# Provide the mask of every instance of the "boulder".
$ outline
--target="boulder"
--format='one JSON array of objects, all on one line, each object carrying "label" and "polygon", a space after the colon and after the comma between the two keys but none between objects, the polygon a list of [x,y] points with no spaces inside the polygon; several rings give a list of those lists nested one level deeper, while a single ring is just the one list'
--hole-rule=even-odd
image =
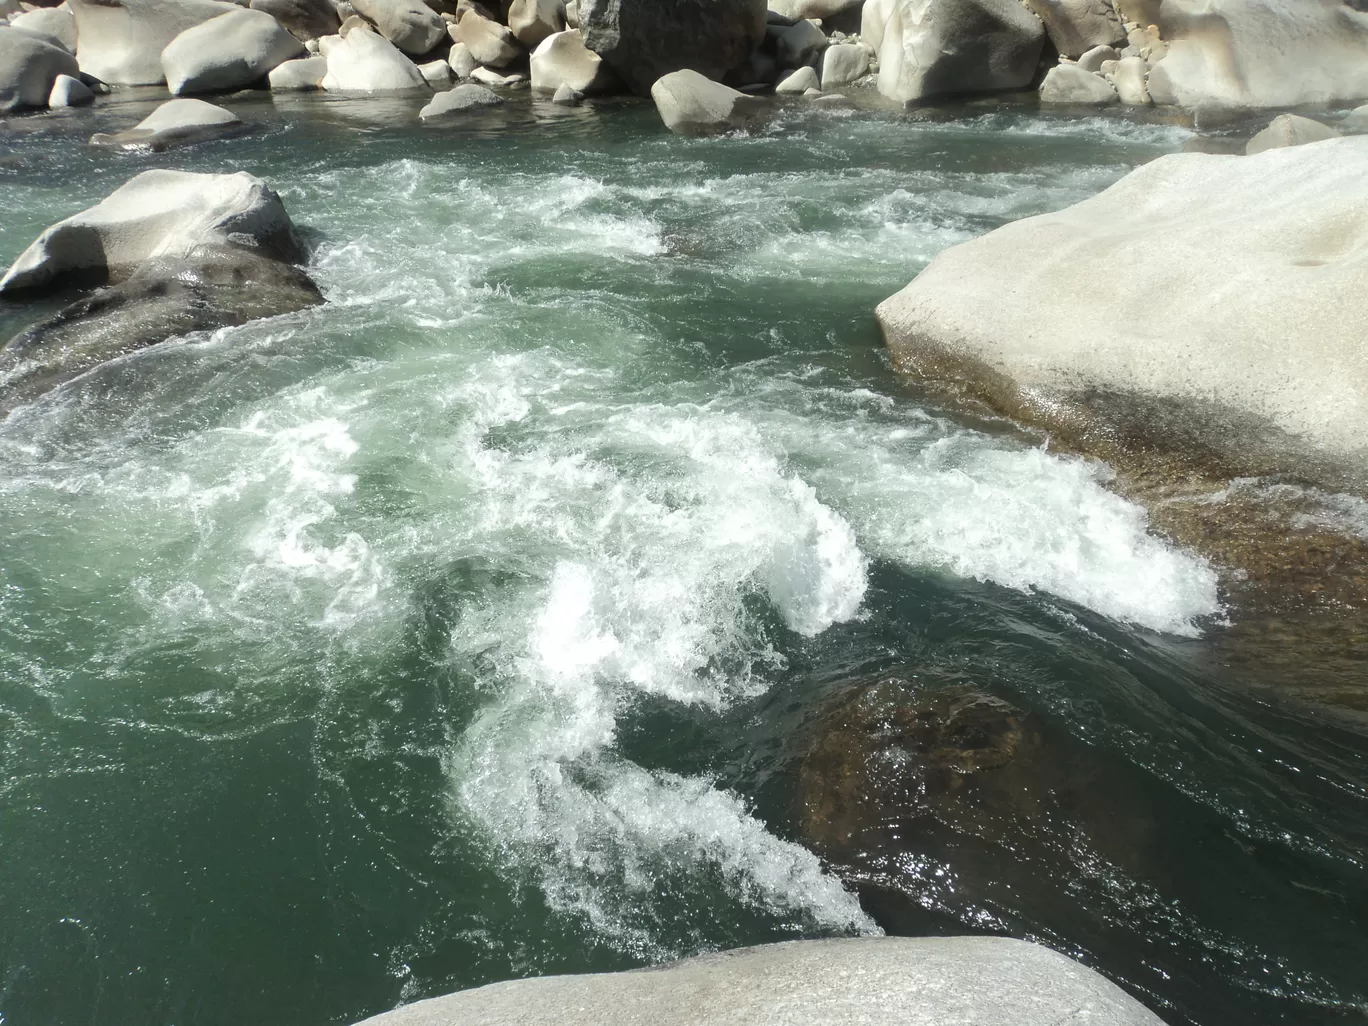
[{"label": "boulder", "polygon": [[1191,107],[1257,108],[1339,103],[1368,98],[1368,12],[1359,0],[1164,0],[1159,25],[1169,49],[1151,70],[1148,86],[1155,103]]},{"label": "boulder", "polygon": [[251,0],[250,8],[269,14],[298,39],[304,42],[337,33],[340,23],[336,8],[327,0]]},{"label": "boulder", "polygon": [[542,41],[532,53],[530,61],[531,85],[535,91],[554,92],[565,86],[584,95],[599,94],[615,91],[622,86],[617,76],[603,60],[584,45],[583,38],[578,31],[569,30],[551,35]]},{"label": "boulder", "polygon": [[554,93],[551,102],[558,105],[567,106],[577,106],[584,98],[584,94],[563,83]]},{"label": "boulder", "polygon": [[863,77],[870,71],[870,55],[868,50],[857,44],[844,43],[829,46],[822,55],[821,88],[830,89],[852,83]]},{"label": "boulder", "polygon": [[352,30],[327,52],[328,71],[322,82],[322,88],[327,91],[361,93],[403,92],[427,88],[426,81],[415,65],[389,41],[369,29],[359,28]]},{"label": "boulder", "polygon": [[814,23],[804,20],[784,29],[777,34],[776,45],[776,54],[780,66],[784,68],[795,68],[814,63],[819,54],[830,44],[827,37]]},{"label": "boulder", "polygon": [[55,79],[48,101],[48,107],[54,109],[88,105],[94,102],[95,96],[94,92],[77,78],[63,74]]},{"label": "boulder", "polygon": [[1051,69],[1044,78],[1039,91],[1041,102],[1051,104],[1105,105],[1117,102],[1118,94],[1113,85],[1100,75],[1087,71],[1075,64],[1060,64]]},{"label": "boulder", "polygon": [[1108,459],[1126,451],[1201,452],[1232,476],[1292,471],[1302,479],[1362,487],[1368,464],[1368,348],[1363,345],[1362,284],[1368,274],[1368,137],[1348,137],[1242,157],[1188,153],[1165,156],[1142,166],[1093,199],[1058,212],[1021,220],[942,253],[908,287],[879,306],[878,317],[898,369],[943,381],[1011,416],[1043,426],[1062,444]]},{"label": "boulder", "polygon": [[406,54],[421,56],[430,52],[445,38],[447,26],[439,14],[420,0],[350,0],[356,12],[375,25],[380,34]]},{"label": "boulder", "polygon": [[658,0],[580,0],[579,17],[586,46],[604,59],[637,95],[653,95],[652,86],[661,77],[684,68],[708,77],[718,79],[744,63],[765,38],[766,0],[693,0],[687,3],[663,3]]},{"label": "boulder", "polygon": [[81,71],[110,85],[151,85],[164,82],[161,54],[168,44],[185,30],[219,16],[239,9],[235,4],[213,0],[69,0],[78,28],[77,55]]},{"label": "boulder", "polygon": [[1277,117],[1265,128],[1254,136],[1246,146],[1245,154],[1252,155],[1271,149],[1296,146],[1340,137],[1340,132],[1314,120],[1294,114],[1284,114]]},{"label": "boulder", "polygon": [[482,85],[474,84],[462,84],[448,91],[437,94],[419,113],[420,119],[426,121],[472,110],[476,110],[498,105],[504,102],[501,97]]},{"label": "boulder", "polygon": [[767,108],[763,102],[712,80],[697,72],[685,69],[661,77],[651,89],[651,95],[665,124],[673,133],[690,135],[705,135],[750,127]]},{"label": "boulder", "polygon": [[816,72],[811,66],[804,66],[790,73],[777,84],[775,88],[776,94],[790,94],[803,95],[809,90],[816,90],[820,92],[820,82]]},{"label": "boulder", "polygon": [[1148,105],[1151,101],[1147,86],[1149,67],[1148,63],[1140,57],[1128,56],[1121,59],[1110,76],[1110,80],[1115,88],[1121,103],[1136,106]]},{"label": "boulder", "polygon": [[236,115],[221,107],[196,99],[185,98],[166,101],[134,128],[116,133],[97,133],[91,137],[90,144],[98,147],[159,152],[171,148],[240,133],[246,127]]},{"label": "boulder", "polygon": [[464,43],[455,43],[449,52],[448,63],[457,79],[462,80],[468,80],[479,64]]},{"label": "boulder", "polygon": [[418,70],[430,87],[435,90],[442,90],[449,89],[452,85],[454,77],[450,64],[444,60],[436,60],[418,66]]},{"label": "boulder", "polygon": [[163,50],[162,63],[168,88],[173,95],[228,91],[246,87],[266,77],[272,69],[287,60],[302,56],[307,52],[301,42],[270,15],[256,10],[240,8],[183,31]]},{"label": "boulder", "polygon": [[864,0],[769,0],[768,10],[795,23],[807,19],[823,20],[834,17],[859,6]]},{"label": "boulder", "polygon": [[10,19],[11,26],[50,37],[72,54],[76,53],[77,35],[75,19],[68,4],[53,7],[39,8],[19,15]]},{"label": "boulder", "polygon": [[0,114],[22,107],[46,107],[58,76],[65,75],[74,77],[80,74],[75,56],[47,39],[8,25],[0,24]]},{"label": "boulder", "polygon": [[453,41],[464,44],[478,63],[490,67],[502,68],[512,63],[522,55],[523,51],[511,32],[504,26],[473,9],[468,9],[462,16],[460,22],[448,30]]},{"label": "boulder", "polygon": [[564,0],[513,0],[508,10],[508,28],[521,44],[529,49],[536,48],[545,38],[566,29]]},{"label": "boulder", "polygon": [[1368,133],[1368,104],[1354,109],[1339,122],[1339,129],[1346,133]]},{"label": "boulder", "polygon": [[261,181],[248,174],[202,174],[157,170],[138,175],[97,205],[49,228],[23,253],[0,282],[0,295],[23,295],[93,284],[110,285],[8,343],[0,352],[0,376],[5,382],[0,408],[26,401],[108,360],[190,331],[209,330],[301,309],[323,302],[316,286],[303,271],[291,265],[304,257],[280,198]]},{"label": "boulder", "polygon": [[1042,22],[1015,0],[891,0],[890,13],[881,30],[878,88],[885,96],[907,103],[937,96],[991,92],[1027,88],[1035,75],[1045,38]]},{"label": "boulder", "polygon": [[1111,0],[1022,0],[1026,7],[1042,20],[1049,38],[1061,55],[1074,58],[1097,46],[1120,44],[1125,42],[1127,34]]},{"label": "boulder", "polygon": [[702,956],[663,966],[621,973],[533,978],[500,983],[414,1003],[369,1019],[359,1026],[470,1026],[535,1023],[551,1026],[711,1026],[856,1026],[942,1026],[949,1023],[1048,1026],[1069,1022],[1127,1026],[1162,1026],[1162,1021],[1106,978],[1059,953],[1029,942],[999,937],[868,937],[784,942]]},{"label": "boulder", "polygon": [[1094,73],[1100,73],[1104,63],[1119,61],[1122,55],[1115,47],[1108,45],[1099,45],[1088,50],[1077,59],[1077,66],[1086,71]]},{"label": "boulder", "polygon": [[529,78],[526,74],[515,72],[508,74],[504,74],[485,67],[477,67],[471,75],[471,81],[493,87],[509,87],[528,82]]},{"label": "boulder", "polygon": [[323,80],[327,73],[328,65],[326,58],[322,56],[312,56],[282,63],[272,70],[267,78],[272,91],[305,91],[321,89]]},{"label": "boulder", "polygon": [[895,0],[866,0],[861,12],[860,38],[862,42],[871,47],[876,54],[881,50],[884,28],[891,16]]}]

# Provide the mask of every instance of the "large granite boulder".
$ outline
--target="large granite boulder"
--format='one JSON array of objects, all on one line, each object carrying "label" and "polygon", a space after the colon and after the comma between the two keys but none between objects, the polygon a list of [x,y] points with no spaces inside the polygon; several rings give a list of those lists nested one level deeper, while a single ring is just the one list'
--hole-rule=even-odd
[{"label": "large granite boulder", "polygon": [[674,133],[687,135],[707,135],[751,127],[767,109],[765,102],[712,80],[692,70],[680,70],[658,79],[652,88],[651,95],[666,126]]},{"label": "large granite boulder", "polygon": [[940,254],[909,286],[879,306],[877,315],[898,369],[920,377],[948,382],[1011,416],[1043,426],[1063,445],[1109,459],[1152,450],[1200,453],[1229,477],[1285,472],[1339,487],[1361,487],[1368,476],[1368,360],[1362,292],[1368,271],[1368,137],[1348,137],[1245,156],[1169,155],[1143,166],[1092,199],[1058,212],[1021,220]]},{"label": "large granite boulder", "polygon": [[15,16],[10,19],[11,26],[51,37],[72,54],[76,53],[77,35],[75,19],[69,6],[65,3],[56,7],[38,8]]},{"label": "large granite boulder", "polygon": [[375,25],[381,34],[403,52],[417,56],[425,55],[435,48],[446,35],[446,23],[434,10],[420,0],[350,0],[356,11]]},{"label": "large granite boulder", "polygon": [[1167,53],[1151,71],[1148,86],[1155,103],[1193,107],[1282,107],[1343,102],[1368,98],[1368,16],[1363,0],[1164,0],[1159,19],[1161,34],[1168,43]]},{"label": "large granite boulder", "polygon": [[425,78],[414,63],[387,40],[370,30],[358,27],[352,29],[326,52],[328,71],[322,82],[322,89],[335,92],[370,93],[404,92],[428,88]]},{"label": "large granite boulder", "polygon": [[114,133],[97,133],[89,139],[92,146],[111,149],[158,152],[168,149],[237,134],[248,128],[232,111],[198,99],[181,98],[165,102],[134,128]]},{"label": "large granite boulder", "polygon": [[272,16],[262,11],[241,8],[183,31],[162,51],[162,64],[168,88],[173,95],[227,91],[246,87],[264,78],[282,62],[305,55],[304,45]]},{"label": "large granite boulder", "polygon": [[907,103],[938,96],[1025,89],[1034,78],[1045,39],[1044,25],[1017,0],[893,0],[887,6],[888,16],[877,32],[880,37],[878,89],[886,96]]},{"label": "large granite boulder", "polygon": [[764,39],[767,13],[765,0],[693,0],[677,3],[663,3],[658,0],[580,0],[578,15],[586,46],[605,59],[637,95],[649,95],[658,78],[686,68],[713,79],[721,79],[726,73],[743,65]]},{"label": "large granite boulder", "polygon": [[81,71],[111,85],[152,85],[165,81],[160,56],[165,47],[183,31],[208,20],[239,9],[237,5],[217,0],[68,0],[75,17],[78,31],[77,56]]},{"label": "large granite boulder", "polygon": [[452,40],[467,47],[477,63],[490,67],[505,67],[519,58],[524,53],[521,46],[508,28],[477,10],[469,9],[463,13],[460,21],[449,30]]},{"label": "large granite boulder", "polygon": [[0,281],[0,295],[11,298],[88,285],[109,285],[14,339],[0,350],[0,409],[23,402],[106,361],[187,331],[212,329],[304,308],[323,301],[315,285],[295,264],[304,257],[281,199],[262,181],[247,174],[203,174],[156,170],[139,174],[100,203],[47,229],[19,258]]},{"label": "large granite boulder", "polygon": [[336,9],[330,0],[251,0],[250,8],[268,13],[300,40],[306,41],[337,33],[340,23]]},{"label": "large granite boulder", "polygon": [[531,88],[540,92],[555,92],[564,86],[582,95],[590,95],[614,91],[622,87],[619,78],[603,60],[585,46],[580,32],[575,29],[552,34],[542,41],[533,52],[530,59]]},{"label": "large granite boulder", "polygon": [[777,1026],[1054,1026],[1068,1021],[1113,1026],[1162,1026],[1162,1020],[1101,975],[1046,947],[1002,937],[948,937],[944,938],[858,938],[786,942],[707,955],[656,968],[621,973],[535,978],[500,983],[408,1005],[365,1021],[364,1026],[637,1026]]},{"label": "large granite boulder", "polygon": [[513,0],[508,9],[508,28],[519,42],[525,47],[534,48],[551,35],[565,30],[565,6],[563,0]]},{"label": "large granite boulder", "polygon": [[79,72],[76,58],[51,40],[20,29],[0,24],[0,114],[22,107],[46,107],[58,76],[62,75],[77,76]]},{"label": "large granite boulder", "polygon": [[1049,38],[1062,55],[1075,59],[1094,47],[1124,43],[1128,35],[1111,0],[1022,0],[1026,7],[1042,19]]}]

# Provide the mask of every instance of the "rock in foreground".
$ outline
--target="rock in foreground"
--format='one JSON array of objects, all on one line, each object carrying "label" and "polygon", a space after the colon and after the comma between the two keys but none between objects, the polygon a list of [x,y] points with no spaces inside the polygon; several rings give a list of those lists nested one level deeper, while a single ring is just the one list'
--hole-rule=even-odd
[{"label": "rock in foreground", "polygon": [[1361,288],[1368,271],[1368,138],[1346,138],[1243,157],[1184,154],[1163,157],[1135,171],[1101,194],[1066,210],[1013,223],[939,255],[911,285],[879,306],[878,316],[897,366],[921,377],[952,381],[1007,414],[1039,424],[1104,459],[1130,443],[1199,448],[1223,461],[1232,472],[1255,474],[1283,469],[1335,481],[1368,475],[1368,328]]},{"label": "rock in foreground", "polygon": [[681,70],[660,78],[651,89],[651,95],[666,126],[676,134],[695,135],[715,134],[749,127],[761,117],[767,106],[764,102],[721,84],[691,70]]},{"label": "rock in foreground", "polygon": [[694,958],[660,968],[621,973],[527,979],[488,986],[413,1004],[367,1020],[363,1026],[633,1026],[646,1022],[659,1026],[928,1026],[1054,1026],[1065,1021],[1113,1026],[1162,1026],[1162,1021],[1102,976],[1045,947],[1006,938],[869,938],[779,943]]}]

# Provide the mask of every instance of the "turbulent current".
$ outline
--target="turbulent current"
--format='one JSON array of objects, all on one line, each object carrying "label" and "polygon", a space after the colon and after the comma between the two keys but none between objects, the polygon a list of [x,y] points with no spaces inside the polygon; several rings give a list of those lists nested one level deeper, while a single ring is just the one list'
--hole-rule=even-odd
[{"label": "turbulent current", "polygon": [[[274,186],[309,237],[324,307],[157,346],[102,368],[0,423],[0,1023],[345,1023],[418,996],[524,975],[634,967],[700,951],[802,936],[989,931],[1040,938],[1104,970],[1175,1023],[1340,1023],[1368,1017],[1368,745],[1361,729],[1245,689],[1203,643],[1226,619],[1211,566],[1149,532],[1145,511],[1108,491],[1105,467],[1058,455],[1004,423],[949,411],[891,374],[871,311],[944,248],[1014,219],[1077,202],[1190,137],[1180,126],[987,106],[921,114],[793,112],[757,136],[689,141],[665,135],[649,106],[625,103],[565,111],[521,102],[462,129],[421,130],[407,102],[239,102],[256,134],[154,158],[88,152],[91,115],[12,121],[0,139],[0,263],[8,264],[38,232],[149,166],[252,171]],[[1073,775],[1035,840],[972,851],[931,831],[904,853],[894,896],[845,881],[806,846],[795,808],[798,769],[815,725],[844,681],[893,668],[932,681],[967,681],[1030,711]],[[102,109],[133,124],[150,104],[136,99]],[[6,336],[42,311],[0,310]]]}]

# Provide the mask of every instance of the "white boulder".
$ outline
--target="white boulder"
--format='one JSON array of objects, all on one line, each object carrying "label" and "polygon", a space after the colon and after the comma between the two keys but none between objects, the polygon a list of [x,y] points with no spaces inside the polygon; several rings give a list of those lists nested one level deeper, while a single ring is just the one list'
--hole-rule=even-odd
[{"label": "white boulder", "polygon": [[77,35],[75,19],[68,4],[64,3],[58,6],[38,8],[18,15],[10,19],[10,24],[14,27],[49,36],[71,53],[76,53]]},{"label": "white boulder", "polygon": [[1270,149],[1297,146],[1339,137],[1338,131],[1312,119],[1292,114],[1284,114],[1277,117],[1249,141],[1246,147],[1246,154],[1253,155]]},{"label": "white boulder", "polygon": [[842,43],[829,46],[822,55],[821,74],[821,88],[830,89],[852,83],[863,77],[870,71],[870,54],[866,48],[857,44]]},{"label": "white boulder", "polygon": [[323,90],[335,92],[366,93],[402,92],[428,88],[426,82],[414,63],[385,38],[365,28],[354,28],[327,50],[328,71],[322,82]]},{"label": "white boulder", "polygon": [[194,98],[181,98],[165,102],[134,128],[116,133],[97,133],[90,138],[90,145],[109,148],[158,151],[235,133],[243,128],[243,123],[235,114],[221,107]]},{"label": "white boulder", "polygon": [[1004,91],[1027,87],[1034,78],[1045,38],[1043,23],[1016,0],[893,0],[888,5],[889,15],[880,29],[878,89],[884,96],[906,103],[941,95]]},{"label": "white boulder", "polygon": [[1368,468],[1368,367],[1362,282],[1368,279],[1368,137],[1347,137],[1245,157],[1189,153],[1165,156],[1145,164],[1102,193],[1065,210],[1015,222],[940,254],[908,287],[879,306],[878,316],[896,364],[905,371],[959,382],[1000,411],[1076,437],[1106,438],[1118,415],[1165,433],[1165,424],[1191,423],[1197,444],[1241,467],[1255,454],[1270,455],[1292,471],[1310,470],[1317,459],[1349,467]]},{"label": "white boulder", "polygon": [[521,44],[529,49],[537,47],[547,37],[566,29],[564,0],[513,0],[508,10],[507,24],[510,31]]},{"label": "white boulder", "polygon": [[77,78],[63,74],[55,79],[48,101],[48,108],[56,109],[88,105],[94,102],[95,96],[94,92]]},{"label": "white boulder", "polygon": [[599,56],[586,48],[582,36],[577,30],[569,30],[546,37],[533,52],[530,59],[531,87],[540,92],[554,92],[565,86],[585,96],[607,92],[621,86],[617,76]]},{"label": "white boulder", "polygon": [[1086,70],[1075,64],[1058,64],[1047,73],[1039,89],[1040,100],[1045,104],[1106,105],[1118,102],[1118,94],[1113,85],[1100,75]]},{"label": "white boulder", "polygon": [[1151,70],[1148,87],[1155,103],[1192,107],[1257,108],[1339,103],[1368,98],[1368,15],[1360,1],[1332,0],[1164,0],[1158,25],[1169,49]]},{"label": "white boulder", "polygon": [[76,52],[81,71],[111,85],[153,85],[165,81],[160,55],[168,44],[186,29],[239,9],[235,4],[213,0],[68,0],[76,21],[78,33]]},{"label": "white boulder", "polygon": [[0,24],[0,113],[24,107],[46,107],[55,82],[60,75],[79,76],[78,62],[72,54],[48,39],[5,24]]},{"label": "white boulder", "polygon": [[1342,132],[1351,133],[1368,133],[1368,105],[1363,105],[1349,112],[1339,123],[1339,128]]},{"label": "white boulder", "polygon": [[695,71],[685,69],[663,76],[652,86],[651,95],[666,126],[677,134],[696,135],[711,134],[749,127],[765,108],[761,101],[714,81]]},{"label": "white boulder", "polygon": [[1111,0],[1022,0],[1026,7],[1042,20],[1050,40],[1064,57],[1078,58],[1087,51],[1098,46],[1120,44],[1125,42],[1127,34]]},{"label": "white boulder", "polygon": [[267,76],[271,70],[283,62],[303,55],[307,52],[301,42],[270,15],[260,11],[240,8],[186,30],[168,44],[161,56],[168,88],[173,95],[226,91],[247,87]]},{"label": "white boulder", "polygon": [[1146,86],[1150,67],[1145,60],[1136,56],[1127,56],[1118,61],[1110,77],[1110,81],[1116,90],[1121,103],[1134,106],[1147,105],[1152,102]]},{"label": "white boulder", "polygon": [[416,56],[426,55],[446,36],[446,24],[438,13],[420,0],[350,0],[356,12],[376,26],[378,32],[405,53]]},{"label": "white boulder", "polygon": [[532,1023],[560,1026],[955,1026],[1054,1026],[1070,1022],[1098,1026],[1163,1026],[1161,1020],[1105,977],[1050,949],[1023,941],[999,937],[855,938],[785,942],[717,953],[632,972],[535,978],[499,983],[411,1004],[370,1019],[357,1026],[499,1026]]},{"label": "white boulder", "polygon": [[816,71],[811,67],[806,65],[791,72],[775,86],[775,94],[788,95],[802,95],[811,90],[820,91],[821,84]]},{"label": "white boulder", "polygon": [[882,45],[884,28],[891,16],[895,0],[866,0],[861,12],[860,38],[862,42],[871,47],[874,53],[879,53]]},{"label": "white boulder", "polygon": [[419,118],[425,121],[498,105],[504,102],[502,98],[484,86],[472,83],[459,85],[448,91],[436,94],[420,111]]},{"label": "white boulder", "polygon": [[502,68],[512,63],[524,52],[508,28],[484,16],[474,9],[467,9],[461,17],[460,22],[450,28],[449,33],[453,40],[466,46],[477,62],[488,67]]},{"label": "white boulder", "polygon": [[464,43],[454,43],[449,52],[448,63],[456,78],[463,81],[469,79],[479,64]]},{"label": "white boulder", "polygon": [[1098,73],[1102,71],[1102,65],[1107,62],[1121,60],[1121,53],[1114,47],[1110,45],[1099,45],[1088,50],[1076,59],[1077,66],[1089,72]]},{"label": "white boulder", "polygon": [[0,294],[13,294],[83,283],[122,280],[149,260],[187,257],[204,244],[249,238],[264,249],[294,250],[293,227],[278,196],[260,180],[244,172],[232,174],[206,174],[152,169],[139,174],[95,206],[51,226],[23,252],[0,281]]},{"label": "white boulder", "polygon": [[328,66],[327,59],[322,56],[312,56],[284,62],[272,70],[267,78],[271,91],[308,91],[321,89],[323,80],[327,73]]},{"label": "white boulder", "polygon": [[436,60],[417,66],[419,71],[429,86],[435,90],[445,90],[451,87],[455,76],[449,63],[444,60]]}]

